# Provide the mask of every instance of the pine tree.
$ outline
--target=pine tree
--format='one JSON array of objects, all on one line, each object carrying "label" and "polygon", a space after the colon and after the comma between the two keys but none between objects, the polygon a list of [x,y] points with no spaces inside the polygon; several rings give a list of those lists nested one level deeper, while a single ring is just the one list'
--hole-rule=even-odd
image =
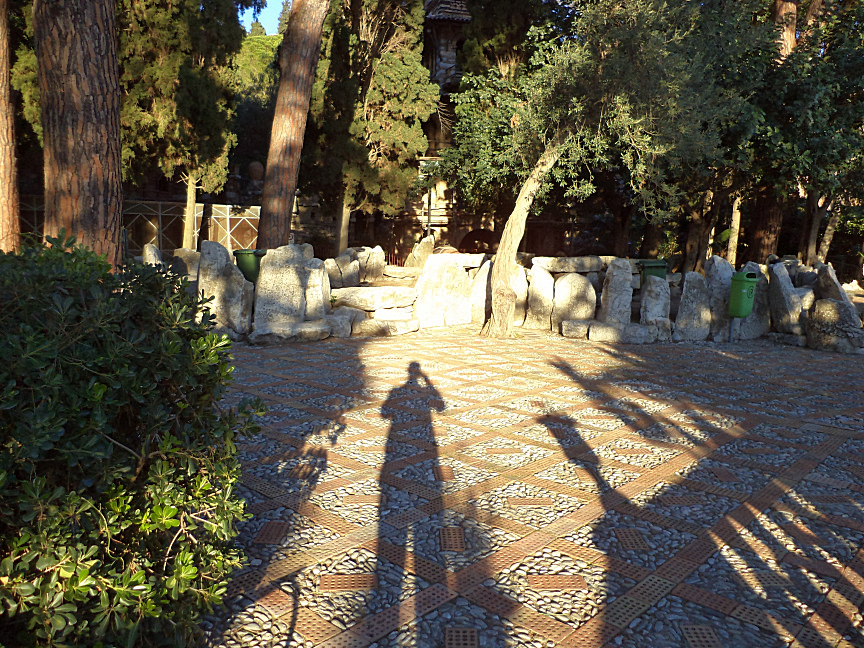
[{"label": "pine tree", "polygon": [[0,203],[0,250],[9,252],[17,249],[19,244],[19,205],[17,171],[17,161],[15,141],[15,117],[11,94],[11,63],[10,0],[0,0],[0,193],[4,198]]},{"label": "pine tree", "polygon": [[283,0],[281,9],[278,20],[278,26],[277,30],[279,35],[284,35],[287,30],[292,4],[291,0]]},{"label": "pine tree", "polygon": [[257,20],[252,22],[250,27],[249,36],[255,37],[258,36],[266,36],[266,32],[262,24]]}]

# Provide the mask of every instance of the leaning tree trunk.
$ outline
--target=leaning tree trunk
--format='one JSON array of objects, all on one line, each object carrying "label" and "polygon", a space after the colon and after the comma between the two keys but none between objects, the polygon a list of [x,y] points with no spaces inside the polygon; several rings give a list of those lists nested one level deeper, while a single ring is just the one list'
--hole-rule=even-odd
[{"label": "leaning tree trunk", "polygon": [[339,255],[347,249],[348,244],[350,221],[350,212],[351,214],[350,204],[343,188],[341,193],[338,216],[339,220],[339,229],[336,254]]},{"label": "leaning tree trunk", "polygon": [[281,75],[268,155],[257,241],[258,249],[274,248],[288,243],[291,226],[291,217],[299,172],[300,160],[313,83],[321,46],[323,22],[330,4],[329,0],[294,0],[280,56]]},{"label": "leaning tree trunk", "polygon": [[186,204],[184,214],[184,223],[182,247],[188,249],[195,249],[196,215],[197,183],[197,179],[191,172],[186,174]]},{"label": "leaning tree trunk", "polygon": [[10,64],[9,0],[0,0],[0,196],[4,196],[0,203],[0,250],[8,252],[17,250],[20,242],[19,203],[17,176],[17,163],[15,147],[14,118],[14,110],[11,99]]},{"label": "leaning tree trunk", "polygon": [[835,210],[829,219],[824,233],[820,242],[819,248],[817,256],[817,260],[823,263],[826,262],[827,257],[840,216],[839,211]]},{"label": "leaning tree trunk", "polygon": [[492,307],[492,315],[482,328],[481,335],[488,337],[510,337],[512,333],[516,295],[511,285],[516,269],[516,255],[525,231],[526,221],[535,196],[541,185],[545,176],[557,162],[563,151],[563,140],[559,137],[545,150],[520,191],[513,209],[505,225],[500,241],[491,273]]},{"label": "leaning tree trunk", "polygon": [[817,251],[818,236],[821,223],[832,203],[831,198],[826,196],[822,200],[821,205],[819,193],[813,191],[808,192],[806,222],[807,223],[805,248],[803,250],[803,260],[806,265],[812,265],[818,260]]},{"label": "leaning tree trunk", "polygon": [[33,7],[34,32],[41,100],[41,117],[44,137],[45,214],[45,236],[56,236],[62,228],[78,242],[102,255],[113,265],[120,261],[120,228],[122,207],[119,73],[114,2],[110,0],[36,0]]}]

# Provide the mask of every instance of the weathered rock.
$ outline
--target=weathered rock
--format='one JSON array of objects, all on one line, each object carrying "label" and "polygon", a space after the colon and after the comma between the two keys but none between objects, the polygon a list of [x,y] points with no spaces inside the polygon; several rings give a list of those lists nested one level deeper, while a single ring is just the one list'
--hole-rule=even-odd
[{"label": "weathered rock", "polygon": [[817,280],[814,288],[817,299],[829,299],[839,301],[846,304],[849,311],[857,315],[857,310],[848,294],[838,280],[836,276],[836,272],[831,264],[820,266],[817,272]]},{"label": "weathered rock", "polygon": [[285,322],[260,325],[256,320],[253,332],[249,336],[250,343],[258,345],[266,345],[290,342],[305,342],[322,340],[330,336],[331,332],[330,324],[325,320],[303,322]]},{"label": "weathered rock", "polygon": [[532,265],[542,267],[551,273],[579,273],[598,272],[604,268],[604,261],[598,256],[586,256],[584,257],[534,257],[532,261]]},{"label": "weathered rock", "polygon": [[516,326],[523,326],[528,310],[528,302],[529,284],[526,269],[518,264],[511,279],[511,287],[514,291],[516,295],[513,324]]},{"label": "weathered rock", "polygon": [[649,324],[643,324],[647,330],[647,343],[658,342],[666,342],[672,340],[672,324],[670,318],[660,318],[651,319]]},{"label": "weathered rock", "polygon": [[371,282],[379,280],[384,274],[384,270],[386,266],[386,255],[381,245],[373,247],[367,259],[365,274],[365,281]]},{"label": "weathered rock", "polygon": [[769,280],[769,300],[772,323],[777,332],[795,335],[801,335],[803,331],[800,321],[802,309],[801,297],[796,291],[789,277],[786,267],[781,263],[776,263],[768,266]]},{"label": "weathered rock", "polygon": [[405,262],[405,267],[415,267],[423,269],[427,260],[433,252],[435,244],[434,236],[431,235],[424,238],[418,243],[414,247]]},{"label": "weathered rock", "polygon": [[599,272],[590,272],[585,274],[586,279],[590,282],[595,291],[595,292],[598,297],[602,288],[602,282]]},{"label": "weathered rock", "polygon": [[554,305],[554,280],[551,274],[541,266],[533,266],[529,274],[528,309],[523,326],[528,329],[552,331],[551,318]]},{"label": "weathered rock", "polygon": [[561,336],[568,338],[583,339],[587,338],[590,326],[594,323],[594,320],[570,320],[570,321],[561,321]]},{"label": "weathered rock", "polygon": [[471,281],[459,258],[461,255],[440,254],[430,256],[427,260],[422,274],[416,283],[417,299],[415,305],[415,315],[423,328],[469,324],[472,316],[471,305]]},{"label": "weathered rock", "polygon": [[396,336],[419,330],[421,324],[417,319],[403,320],[366,319],[355,323],[353,329],[353,336],[362,337],[387,336]]},{"label": "weathered rock", "polygon": [[649,325],[657,319],[669,319],[671,301],[669,284],[665,280],[656,276],[648,275],[641,290],[640,323],[644,325]]},{"label": "weathered rock", "polygon": [[630,263],[624,259],[615,259],[609,266],[605,276],[601,298],[601,305],[597,315],[597,320],[611,325],[624,325],[630,323],[632,296],[633,291],[632,284],[632,276]]},{"label": "weathered rock", "polygon": [[709,296],[709,304],[711,316],[710,338],[715,341],[729,341],[729,300],[732,277],[735,273],[734,267],[724,258],[714,255],[705,262],[705,275]]},{"label": "weathered rock", "polygon": [[332,290],[331,294],[336,297],[333,307],[346,306],[365,311],[373,311],[384,308],[410,307],[414,304],[417,294],[415,288],[400,286],[379,286],[377,287],[357,287]]},{"label": "weathered rock", "polygon": [[330,288],[329,277],[324,268],[324,262],[318,259],[311,259],[306,262],[305,267],[307,273],[306,296],[306,308],[304,320],[311,321],[324,319],[331,309],[330,298]]},{"label": "weathered rock", "polygon": [[458,262],[462,267],[467,269],[472,268],[480,268],[487,259],[487,255],[482,253],[457,253],[448,253],[453,258],[454,262]]},{"label": "weathered rock", "polygon": [[482,265],[477,273],[472,280],[470,297],[471,311],[472,323],[482,324],[491,316],[492,302],[491,275],[492,261],[487,261]]},{"label": "weathered rock", "polygon": [[807,315],[805,323],[807,346],[814,349],[850,354],[858,353],[858,349],[864,348],[864,331],[861,327],[861,322],[856,312],[851,312],[846,303],[840,300],[828,299],[820,299],[815,304],[813,308]]},{"label": "weathered rock", "polygon": [[163,259],[160,251],[157,246],[148,243],[143,246],[143,251],[142,255],[144,265],[153,265],[159,267],[163,266]]},{"label": "weathered rock", "polygon": [[797,287],[809,287],[815,290],[819,280],[818,273],[815,271],[807,267],[801,267],[798,272],[793,283]]},{"label": "weathered rock", "polygon": [[261,268],[255,290],[255,317],[256,329],[294,322],[298,323],[304,321],[306,310],[306,292],[308,272],[305,267],[307,260],[300,246],[284,246],[269,251],[261,260]]},{"label": "weathered rock", "polygon": [[330,282],[331,289],[339,288],[343,288],[341,270],[335,259],[325,259],[324,262],[325,271],[327,272]]},{"label": "weathered rock", "polygon": [[217,326],[234,339],[247,334],[250,329],[255,287],[251,282],[246,281],[241,272],[233,262],[228,252],[221,244],[211,241],[203,241],[199,264],[199,287],[205,298],[213,297],[209,307],[214,316]]},{"label": "weathered rock", "polygon": [[367,318],[366,312],[358,309],[342,306],[333,309],[325,318],[331,329],[331,335],[336,338],[349,338],[352,334],[352,329],[354,324]]},{"label": "weathered rock", "polygon": [[603,263],[603,270],[607,269],[617,257],[611,256],[601,255],[600,258]]},{"label": "weathered rock", "polygon": [[795,287],[795,291],[798,295],[801,301],[802,311],[807,311],[812,308],[816,301],[816,297],[814,289],[811,287],[804,286],[802,287]]},{"label": "weathered rock", "polygon": [[401,279],[412,278],[418,277],[422,273],[422,268],[412,267],[405,267],[390,265],[386,265],[384,271],[384,276]]},{"label": "weathered rock", "polygon": [[371,313],[371,318],[375,319],[396,320],[405,320],[414,319],[414,312],[412,307],[400,307],[398,308],[385,308],[379,309]]},{"label": "weathered rock", "polygon": [[355,259],[343,267],[340,267],[342,274],[342,284],[343,288],[357,287],[360,283],[360,265],[359,261]]},{"label": "weathered rock", "polygon": [[554,283],[553,310],[551,316],[552,331],[559,332],[561,328],[561,323],[565,321],[594,319],[596,304],[596,295],[593,287],[586,277],[576,273],[567,273],[559,276]]},{"label": "weathered rock", "polygon": [[189,282],[188,290],[190,294],[197,294],[198,290],[198,280],[200,257],[200,253],[194,250],[183,248],[174,249],[173,257],[170,264],[172,271],[181,276],[185,276]]},{"label": "weathered rock", "polygon": [[675,331],[676,337],[684,341],[703,341],[709,336],[711,327],[711,313],[707,283],[702,275],[694,272],[689,272],[685,274],[684,285],[675,323]]},{"label": "weathered rock", "polygon": [[797,335],[771,332],[766,335],[768,339],[776,344],[781,344],[789,346],[803,347],[807,347],[807,340],[806,335]]},{"label": "weathered rock", "polygon": [[649,339],[649,333],[648,328],[640,324],[630,323],[622,325],[615,325],[597,321],[591,323],[588,334],[588,340],[595,342],[607,342],[633,344],[645,344]]},{"label": "weathered rock", "polygon": [[769,291],[769,283],[762,266],[752,261],[745,264],[742,269],[743,272],[752,272],[759,278],[755,288],[753,311],[747,317],[741,318],[737,325],[736,338],[740,340],[748,340],[760,338],[769,332],[771,323],[770,316]]}]

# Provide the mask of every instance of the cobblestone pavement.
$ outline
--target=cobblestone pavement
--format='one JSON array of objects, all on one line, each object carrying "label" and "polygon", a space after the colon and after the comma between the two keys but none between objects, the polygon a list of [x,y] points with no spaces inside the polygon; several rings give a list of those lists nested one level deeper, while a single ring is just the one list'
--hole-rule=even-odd
[{"label": "cobblestone pavement", "polygon": [[514,340],[483,340],[467,327],[426,331],[397,338],[336,340],[268,348],[235,347],[236,381],[228,402],[259,395],[269,407],[260,435],[241,443],[242,487],[252,518],[242,524],[239,539],[250,561],[230,583],[225,606],[203,621],[206,646],[360,648],[575,647],[626,646],[637,648],[864,647],[861,610],[864,596],[864,358],[756,343],[603,346],[525,330]]}]

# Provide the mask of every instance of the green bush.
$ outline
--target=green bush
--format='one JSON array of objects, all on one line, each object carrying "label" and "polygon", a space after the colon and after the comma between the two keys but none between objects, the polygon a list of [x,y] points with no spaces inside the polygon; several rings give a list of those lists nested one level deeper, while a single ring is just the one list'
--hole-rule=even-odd
[{"label": "green bush", "polygon": [[218,404],[230,380],[230,341],[210,334],[211,318],[177,276],[148,267],[128,267],[114,274],[102,259],[69,241],[52,240],[53,247],[27,248],[19,254],[0,254],[0,590],[0,640],[11,646],[115,646],[188,645],[194,641],[199,612],[221,602],[228,574],[240,564],[242,555],[233,542],[237,521],[244,518],[243,503],[232,492],[240,473],[234,438],[253,429],[251,408],[222,410]]}]

